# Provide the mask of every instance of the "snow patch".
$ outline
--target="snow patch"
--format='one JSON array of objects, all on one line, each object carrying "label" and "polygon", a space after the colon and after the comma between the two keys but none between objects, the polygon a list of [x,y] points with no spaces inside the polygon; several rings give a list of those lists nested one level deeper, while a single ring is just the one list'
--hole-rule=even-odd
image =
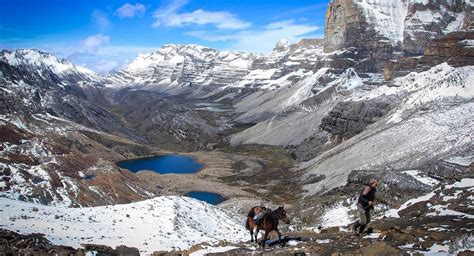
[{"label": "snow patch", "polygon": [[357,209],[357,205],[352,205],[348,207],[344,206],[342,202],[341,202],[337,204],[332,208],[328,210],[327,210],[321,218],[321,226],[326,227],[334,227],[345,226],[350,224],[354,221],[349,212]]},{"label": "snow patch", "polygon": [[410,175],[418,181],[422,183],[432,187],[439,183],[439,181],[435,179],[431,178],[427,176],[422,172],[418,170],[406,170],[408,171],[403,171],[403,173]]},{"label": "snow patch", "polygon": [[[212,205],[187,197],[168,196],[159,197],[135,203],[109,206],[78,208],[69,208],[49,206],[18,201],[4,198],[0,198],[0,206],[2,210],[2,221],[0,227],[8,229],[17,230],[21,233],[44,233],[49,240],[56,244],[78,247],[83,243],[89,243],[102,244],[113,247],[123,244],[139,248],[141,253],[151,253],[155,251],[188,249],[191,245],[206,242],[215,245],[221,240],[225,240],[236,243],[247,240],[247,232],[241,224],[241,218],[231,213]],[[39,211],[30,211],[35,206]]]},{"label": "snow patch", "polygon": [[447,186],[447,188],[454,188],[452,187],[459,188],[463,188],[474,187],[474,179],[472,178],[464,178],[459,181],[455,183],[452,185]]}]

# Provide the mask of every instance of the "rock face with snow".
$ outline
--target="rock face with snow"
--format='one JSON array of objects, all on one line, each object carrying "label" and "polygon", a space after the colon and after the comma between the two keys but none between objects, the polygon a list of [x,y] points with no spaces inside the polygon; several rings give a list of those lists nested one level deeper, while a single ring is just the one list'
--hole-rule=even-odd
[{"label": "rock face with snow", "polygon": [[64,118],[91,127],[123,135],[127,134],[133,137],[133,133],[122,125],[119,120],[100,105],[102,99],[99,91],[101,87],[99,76],[93,72],[75,65],[64,60],[60,60],[52,55],[35,50],[19,50],[12,52],[4,50],[0,54],[0,67],[2,86],[2,100],[0,114],[30,121],[32,115],[48,113],[55,116]]},{"label": "rock face with snow", "polygon": [[436,39],[451,32],[460,30],[468,24],[464,24],[466,15],[470,12],[468,1],[456,0],[458,1],[415,1],[409,2],[406,15],[404,20],[403,39],[403,50],[406,55],[418,55],[423,54],[424,49],[431,40]]},{"label": "rock face with snow", "polygon": [[[71,63],[65,60],[60,60],[51,54],[32,49],[27,49],[23,50],[12,51],[4,50],[0,51],[0,60],[4,65],[7,64],[20,70],[23,72],[29,72],[33,76],[37,75],[46,80],[52,80],[52,82],[63,82],[60,86],[75,85],[80,86],[84,86],[98,81],[99,77],[98,75],[91,71]],[[4,73],[3,76],[9,75],[8,73]]]},{"label": "rock face with snow", "polygon": [[418,72],[425,71],[434,66],[446,62],[453,66],[459,66],[474,65],[474,31],[455,31],[457,32],[452,32],[438,39],[435,39],[429,42],[424,49],[424,54],[420,56],[410,57],[406,57],[387,62],[384,68],[384,75],[386,80],[392,80],[394,77],[403,76],[415,71]]},{"label": "rock face with snow", "polygon": [[355,66],[359,70],[376,72],[382,68],[385,61],[401,55],[411,56],[423,54],[424,49],[431,40],[439,38],[450,32],[460,30],[467,27],[470,21],[465,19],[466,15],[470,15],[471,6],[465,1],[430,1],[410,0],[406,1],[398,0],[381,1],[375,0],[334,0],[329,5],[326,14],[324,50],[328,52],[346,48],[352,48],[356,59],[361,61]]}]

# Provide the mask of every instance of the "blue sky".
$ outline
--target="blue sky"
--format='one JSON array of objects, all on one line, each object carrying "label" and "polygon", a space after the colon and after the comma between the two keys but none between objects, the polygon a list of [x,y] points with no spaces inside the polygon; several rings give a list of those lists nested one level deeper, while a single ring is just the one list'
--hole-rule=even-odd
[{"label": "blue sky", "polygon": [[280,38],[295,42],[302,38],[312,38],[323,37],[324,29],[324,16],[329,0],[283,0],[277,1],[261,0],[199,0],[111,1],[33,0],[2,0],[0,11],[0,49],[34,48],[53,53],[62,58],[67,58],[73,62],[99,72],[105,72],[121,67],[135,58],[138,54],[151,52],[165,44],[199,44],[222,50],[232,50],[265,53],[269,52]]}]

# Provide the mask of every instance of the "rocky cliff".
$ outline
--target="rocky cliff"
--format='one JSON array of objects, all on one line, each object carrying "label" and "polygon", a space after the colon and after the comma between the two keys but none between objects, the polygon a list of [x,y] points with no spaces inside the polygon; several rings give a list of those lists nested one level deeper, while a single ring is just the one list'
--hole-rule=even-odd
[{"label": "rocky cliff", "polygon": [[460,31],[452,32],[440,38],[431,40],[424,48],[424,54],[420,56],[410,57],[405,57],[387,62],[384,68],[384,75],[386,80],[390,80],[396,77],[402,76],[414,71],[418,71],[418,72],[427,70],[433,66],[446,62],[453,66],[459,66],[474,65],[474,31],[470,30],[471,31]]},{"label": "rocky cliff", "polygon": [[465,1],[428,1],[410,0],[406,1],[398,0],[381,1],[373,0],[334,0],[329,4],[326,15],[324,49],[326,53],[344,49],[352,49],[355,58],[359,62],[354,66],[360,71],[379,72],[387,60],[405,56],[422,55],[425,48],[431,40],[439,38],[451,32],[467,28],[471,22],[468,18],[471,14],[471,6]]},{"label": "rocky cliff", "polygon": [[332,139],[336,142],[342,142],[365,130],[368,125],[376,122],[388,112],[390,108],[390,104],[386,102],[372,102],[370,101],[354,102],[345,101],[338,104],[329,112],[327,116],[321,120],[320,128],[332,134]]}]

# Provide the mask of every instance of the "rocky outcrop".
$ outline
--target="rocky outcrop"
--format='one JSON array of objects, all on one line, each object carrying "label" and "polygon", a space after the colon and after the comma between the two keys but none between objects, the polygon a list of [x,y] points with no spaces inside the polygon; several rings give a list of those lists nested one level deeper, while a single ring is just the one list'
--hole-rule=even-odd
[{"label": "rocky outcrop", "polygon": [[424,56],[431,57],[439,57],[447,59],[450,62],[459,66],[472,65],[474,62],[474,31],[459,31],[457,32],[452,32],[441,38],[430,41],[426,46],[424,50]]},{"label": "rocky outcrop", "polygon": [[301,49],[315,47],[323,47],[324,45],[324,39],[301,39],[298,43],[292,44],[290,46],[290,51],[292,52],[296,50]]},{"label": "rocky outcrop", "polygon": [[432,67],[441,63],[446,62],[450,65],[456,67],[470,65],[474,65],[474,31],[459,31],[450,33],[440,38],[429,41],[424,49],[424,56],[409,57],[401,58],[397,60],[389,61],[384,68],[384,75],[386,80],[390,80],[396,77],[402,76],[412,72],[420,72],[425,71]]},{"label": "rocky outcrop", "polygon": [[92,254],[115,256],[139,256],[140,254],[138,248],[128,247],[123,245],[119,246],[114,249],[108,246],[100,245],[84,244],[82,248],[75,249],[75,248],[68,246],[55,245],[53,244],[41,234],[36,233],[23,235],[15,232],[4,229],[0,229],[0,252],[4,255],[71,255],[80,256]]},{"label": "rocky outcrop", "polygon": [[332,109],[326,117],[321,120],[320,128],[332,134],[332,140],[337,143],[341,142],[352,137],[361,132],[369,125],[376,122],[378,120],[386,113],[390,110],[390,104],[383,102],[366,101],[354,102],[349,101],[345,102],[341,102]]},{"label": "rocky outcrop", "polygon": [[356,5],[353,1],[349,0],[345,0],[341,1],[337,1],[332,1],[329,5],[325,17],[325,27],[324,50],[326,52],[331,52],[339,49],[348,47],[352,46],[350,41],[348,40],[349,34],[348,36],[348,31],[354,31],[355,34],[358,30],[358,23],[360,19]]},{"label": "rocky outcrop", "polygon": [[448,179],[452,179],[452,178],[460,176],[465,175],[470,171],[467,167],[459,164],[447,162],[448,161],[435,161],[437,162],[430,163],[420,167],[420,169],[424,172],[439,178]]},{"label": "rocky outcrop", "polygon": [[438,1],[429,0],[427,4],[419,3],[415,1],[409,2],[406,16],[404,20],[403,41],[403,50],[406,56],[422,55],[429,42],[443,36],[448,33],[462,29],[465,20],[463,18],[470,15],[466,1],[459,0],[451,1],[442,0]]},{"label": "rocky outcrop", "polygon": [[382,193],[389,191],[388,193],[402,193],[417,193],[430,191],[431,187],[417,180],[411,176],[407,174],[402,171],[390,170],[381,171],[359,170],[353,170],[348,177],[348,184],[356,184],[360,185],[364,184],[368,184],[371,178],[375,178],[382,184],[384,184],[384,187],[380,188]]}]

